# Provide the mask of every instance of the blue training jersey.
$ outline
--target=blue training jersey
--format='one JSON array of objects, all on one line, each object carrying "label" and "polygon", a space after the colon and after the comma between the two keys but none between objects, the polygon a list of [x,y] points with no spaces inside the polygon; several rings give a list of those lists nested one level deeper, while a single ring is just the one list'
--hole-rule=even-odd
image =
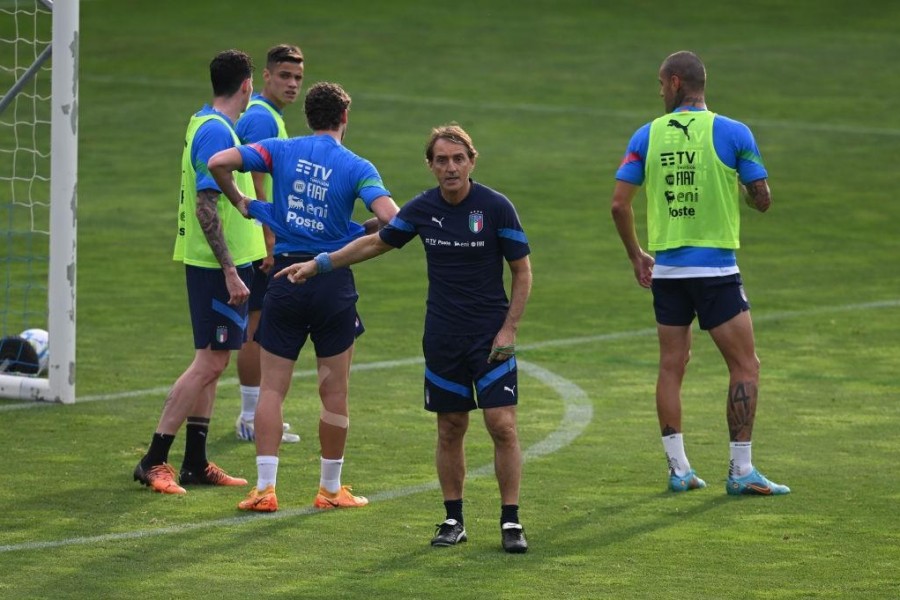
[{"label": "blue training jersey", "polygon": [[[201,125],[195,135],[191,148],[191,162],[196,173],[196,192],[207,189],[221,192],[220,188],[211,175],[207,166],[209,159],[217,152],[235,147],[231,129],[217,119],[211,119]],[[195,116],[217,115],[231,126],[231,118],[205,104]]]},{"label": "blue training jersey", "polygon": [[[272,115],[265,107],[258,105],[250,105],[236,123],[235,130],[240,140],[244,144],[260,141],[264,139],[278,137],[278,125]],[[281,115],[282,113],[273,103],[260,94],[254,94],[252,100],[264,102]]]},{"label": "blue training jersey", "polygon": [[[725,165],[736,170],[740,181],[745,184],[767,178],[767,173],[755,140],[750,130],[744,123],[716,114],[713,123],[713,141],[716,154]],[[687,277],[731,274],[739,272],[735,251],[730,249],[683,247],[675,249],[657,252],[655,258],[656,262],[654,277]],[[638,186],[645,182],[645,164],[649,143],[650,122],[636,130],[629,143],[625,155],[616,172],[616,179]],[[703,110],[692,107],[679,107],[675,112],[687,110]]]},{"label": "blue training jersey", "polygon": [[418,235],[424,244],[429,282],[425,331],[429,333],[465,335],[498,331],[507,315],[509,303],[504,287],[503,260],[514,261],[529,255],[530,247],[514,207],[506,197],[492,189],[472,181],[472,187],[468,196],[457,205],[451,205],[441,197],[439,187],[427,190],[403,206],[399,212],[379,234],[384,242],[398,249]]},{"label": "blue training jersey", "polygon": [[273,198],[271,203],[256,201],[249,203],[250,215],[269,227],[276,236],[275,254],[288,253],[316,254],[336,250],[364,234],[364,227],[351,220],[355,201],[359,197],[370,212],[372,202],[382,196],[390,196],[374,166],[337,142],[332,136],[325,134],[291,138],[286,140],[273,138],[237,147],[243,159],[243,171],[271,172],[273,180]]}]

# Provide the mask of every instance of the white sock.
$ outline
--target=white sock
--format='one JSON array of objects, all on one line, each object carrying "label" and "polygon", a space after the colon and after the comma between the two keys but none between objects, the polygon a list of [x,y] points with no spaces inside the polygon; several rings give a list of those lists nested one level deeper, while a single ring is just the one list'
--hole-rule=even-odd
[{"label": "white sock", "polygon": [[259,386],[248,386],[240,385],[241,403],[241,416],[243,420],[248,421],[254,420],[259,396]]},{"label": "white sock", "polygon": [[257,490],[261,492],[270,485],[275,486],[276,482],[279,459],[277,456],[257,456],[256,460],[258,473]]},{"label": "white sock", "polygon": [[681,433],[674,434],[661,437],[670,471],[676,475],[681,477],[687,475],[691,468],[685,452],[683,438]]},{"label": "white sock", "polygon": [[337,493],[341,488],[341,475],[344,459],[329,459],[321,458],[321,465],[320,486],[330,493]]},{"label": "white sock", "polygon": [[751,473],[754,468],[751,461],[751,442],[730,442],[730,458],[729,477],[743,477]]}]

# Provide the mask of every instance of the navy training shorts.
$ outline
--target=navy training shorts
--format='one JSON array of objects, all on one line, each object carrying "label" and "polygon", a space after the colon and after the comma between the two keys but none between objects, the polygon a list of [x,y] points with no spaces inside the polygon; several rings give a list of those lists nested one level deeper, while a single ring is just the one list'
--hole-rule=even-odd
[{"label": "navy training shorts", "polygon": [[[221,268],[207,268],[185,265],[187,292],[194,339],[195,350],[209,347],[213,350],[239,350],[245,341],[248,312],[248,302],[236,307],[228,305],[229,296],[225,282],[225,277]],[[251,265],[236,268],[240,278],[249,287],[254,272]]]},{"label": "navy training shorts", "polygon": [[[357,293],[352,272],[349,268],[340,268],[328,273],[315,276],[303,284],[293,284],[285,277],[271,278],[265,296],[259,325],[254,339],[267,351],[278,356],[296,361],[308,337],[312,339],[315,349],[316,356],[322,358],[337,355],[350,348],[364,329],[356,310]],[[311,260],[312,256],[276,256],[273,274],[291,264]]]},{"label": "navy training shorts", "polygon": [[261,311],[269,279],[269,275],[261,270],[263,258],[252,262],[253,270],[252,284],[248,285],[250,292],[248,303],[249,312]]},{"label": "navy training shorts", "polygon": [[726,276],[676,279],[652,279],[653,304],[657,322],[662,325],[679,326],[689,326],[696,314],[701,330],[708,330],[723,324],[742,312],[750,310],[750,304],[745,293],[740,273]]},{"label": "navy training shorts", "polygon": [[518,405],[517,372],[515,355],[502,362],[487,362],[496,333],[465,335],[441,335],[426,332],[423,338],[423,351],[426,362],[424,384],[424,410],[438,413],[445,412],[467,412],[478,408],[482,409]]}]

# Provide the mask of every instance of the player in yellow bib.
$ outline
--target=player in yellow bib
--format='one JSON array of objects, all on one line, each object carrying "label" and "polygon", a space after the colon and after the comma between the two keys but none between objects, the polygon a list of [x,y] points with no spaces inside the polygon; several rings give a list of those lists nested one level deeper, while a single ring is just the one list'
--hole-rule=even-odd
[{"label": "player in yellow bib", "polygon": [[[729,372],[727,419],[730,437],[730,460],[726,491],[730,495],[776,495],[790,493],[789,487],[771,482],[751,464],[751,437],[757,405],[759,370],[749,306],[734,253],[739,246],[741,195],[751,207],[764,213],[772,203],[766,172],[750,129],[743,123],[709,112],[704,101],[706,73],[703,63],[693,52],[681,51],[668,56],[659,69],[660,91],[667,113],[636,131],[616,174],[617,180],[612,200],[612,215],[640,286],[652,288],[660,349],[660,361],[656,392],[657,413],[669,470],[669,489],[677,492],[706,488],[687,459],[682,435],[681,386],[690,356],[692,320],[697,316],[700,328],[708,331],[726,362]],[[648,248],[656,252],[655,259],[642,249],[635,230],[632,202],[640,185],[646,181]]]},{"label": "player in yellow bib", "polygon": [[[219,202],[220,190],[208,171],[207,161],[215,152],[240,145],[232,125],[245,109],[252,93],[252,62],[245,53],[234,49],[218,53],[209,65],[214,98],[190,119],[184,142],[181,191],[174,259],[184,264],[195,349],[194,360],[177,380],[169,393],[148,450],[134,469],[133,478],[161,494],[185,494],[185,484],[240,486],[248,484],[245,479],[232,477],[206,458],[206,442],[218,379],[228,363],[231,351],[242,347],[246,333],[248,287],[252,274],[251,262],[267,255],[261,228],[256,222],[246,220],[229,202]],[[168,463],[168,454],[178,429],[187,422],[185,451],[180,474]],[[253,193],[252,177],[242,173],[237,183],[245,193]]]}]

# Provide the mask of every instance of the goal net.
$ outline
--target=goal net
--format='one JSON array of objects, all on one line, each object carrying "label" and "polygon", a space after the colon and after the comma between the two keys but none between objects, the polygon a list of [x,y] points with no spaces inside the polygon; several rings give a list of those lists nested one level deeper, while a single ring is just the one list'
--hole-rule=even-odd
[{"label": "goal net", "polygon": [[[29,399],[70,403],[75,402],[75,279],[78,87],[77,73],[79,1],[73,0],[0,0],[0,135],[0,397]],[[34,329],[46,331],[46,363],[40,364],[37,348],[22,333]]]}]

